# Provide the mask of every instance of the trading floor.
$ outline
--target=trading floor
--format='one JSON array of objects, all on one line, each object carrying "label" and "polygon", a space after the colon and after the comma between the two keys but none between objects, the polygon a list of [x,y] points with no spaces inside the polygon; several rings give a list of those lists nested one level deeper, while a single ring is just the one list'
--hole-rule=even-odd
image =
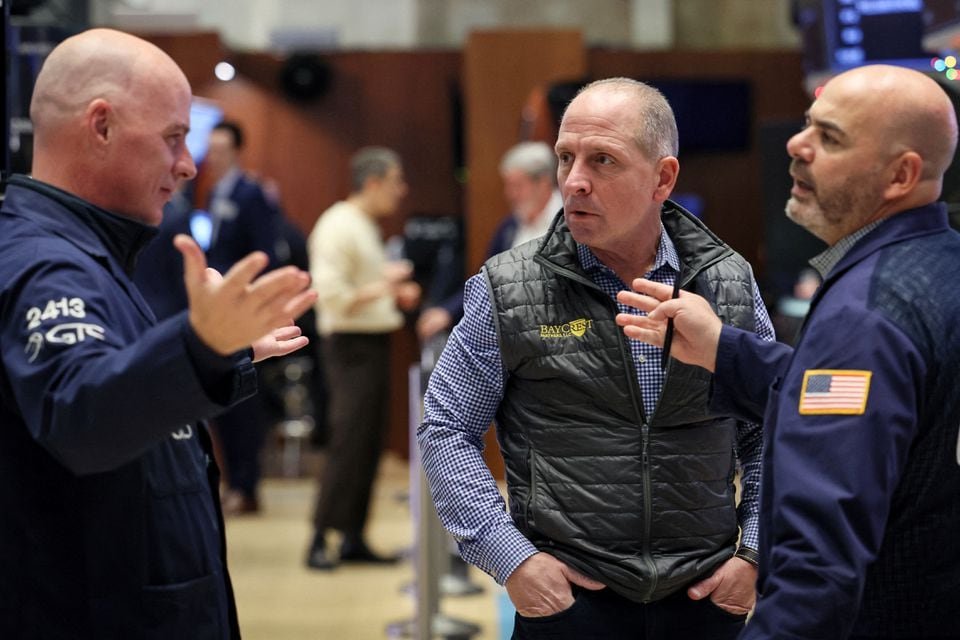
[{"label": "trading floor", "polygon": [[[389,567],[363,565],[341,566],[330,572],[311,571],[304,567],[304,554],[311,535],[310,515],[314,503],[315,481],[309,476],[293,478],[270,477],[262,483],[261,510],[258,514],[232,517],[227,524],[229,559],[244,640],[370,640],[388,637],[387,626],[412,618],[416,606],[410,591],[415,569],[410,559]],[[383,552],[409,551],[414,540],[414,526],[408,500],[408,464],[389,453],[383,459],[375,493],[368,537],[372,546]],[[471,568],[470,580],[485,589],[477,595],[444,598],[440,604],[442,613],[482,626],[474,640],[499,640],[505,636],[502,627],[511,623],[505,592],[486,576]]]}]

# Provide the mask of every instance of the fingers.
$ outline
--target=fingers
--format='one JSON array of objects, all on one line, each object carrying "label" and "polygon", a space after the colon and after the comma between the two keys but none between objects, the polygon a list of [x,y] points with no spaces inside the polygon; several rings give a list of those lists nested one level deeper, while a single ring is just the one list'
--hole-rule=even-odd
[{"label": "fingers", "polygon": [[586,576],[564,564],[561,570],[568,581],[589,590],[597,590],[604,589],[607,585]]},{"label": "fingers", "polygon": [[300,336],[288,340],[278,341],[279,353],[280,356],[287,355],[309,344],[309,339],[305,336]]},{"label": "fingers", "polygon": [[[247,286],[246,293],[250,296],[259,301],[261,305],[269,305],[276,299],[293,294],[306,288],[310,282],[309,275],[294,267],[285,267],[270,272],[259,277]],[[227,278],[231,277],[233,269],[227,274]]]},{"label": "fingers", "polygon": [[[666,298],[665,302],[649,295],[625,291],[619,291],[616,298],[621,303],[646,313],[651,320],[659,322],[676,316],[684,306],[686,300]],[[681,292],[681,299],[690,295],[686,292]],[[665,286],[650,282],[651,285]],[[638,279],[634,282],[639,282],[643,279]]]},{"label": "fingers", "polygon": [[623,327],[636,327],[647,330],[654,331],[663,331],[667,323],[663,320],[653,319],[648,316],[630,314],[628,313],[619,313],[615,318],[616,325]]},{"label": "fingers", "polygon": [[293,325],[291,320],[291,324],[272,330],[272,335],[277,341],[290,340],[300,336],[302,332],[299,326]]},{"label": "fingers", "polygon": [[691,586],[687,592],[689,597],[694,600],[699,600],[711,594],[721,582],[721,577],[717,571],[707,578]]},{"label": "fingers", "polygon": [[284,308],[285,316],[290,317],[299,318],[305,312],[315,304],[318,294],[315,290],[306,290],[288,302]]},{"label": "fingers", "polygon": [[620,303],[640,310],[646,313],[649,313],[658,307],[661,302],[655,298],[644,294],[627,291],[620,291],[617,295],[617,299]]},{"label": "fingers", "polygon": [[206,282],[217,283],[222,282],[223,278],[219,271],[208,266],[205,270]]},{"label": "fingers", "polygon": [[[253,282],[255,277],[267,266],[269,259],[263,252],[256,251],[249,254],[233,265],[225,275],[223,279],[225,286],[235,289],[245,286]],[[285,271],[282,269],[276,271]]]},{"label": "fingers", "polygon": [[273,332],[255,341],[251,344],[253,351],[253,362],[260,362],[269,358],[287,355],[309,344],[308,338],[304,336],[298,336],[287,339],[277,337],[278,330],[274,330]]},{"label": "fingers", "polygon": [[670,299],[673,294],[673,286],[655,282],[642,278],[635,278],[631,284],[632,289],[636,292],[654,298],[658,301],[665,301]]},{"label": "fingers", "polygon": [[204,253],[193,239],[193,238],[185,234],[177,234],[173,240],[173,244],[182,255],[184,262],[184,280],[188,290],[192,287],[199,286],[205,279],[205,271],[208,267]]},{"label": "fingers", "polygon": [[647,329],[636,326],[627,325],[623,327],[623,332],[628,338],[658,347],[662,348],[665,341],[665,331],[657,329]]}]

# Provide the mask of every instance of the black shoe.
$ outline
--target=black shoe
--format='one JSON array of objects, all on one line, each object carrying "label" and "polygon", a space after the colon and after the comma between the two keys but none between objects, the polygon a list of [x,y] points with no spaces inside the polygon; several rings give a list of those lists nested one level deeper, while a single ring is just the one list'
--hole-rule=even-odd
[{"label": "black shoe", "polygon": [[344,542],[341,547],[340,558],[340,562],[351,563],[357,563],[378,564],[383,565],[394,564],[399,561],[399,557],[392,555],[379,555],[373,552],[362,540],[358,542]]},{"label": "black shoe", "polygon": [[310,548],[306,560],[306,567],[317,570],[333,570],[338,564],[336,560],[330,557],[325,548],[316,546]]}]

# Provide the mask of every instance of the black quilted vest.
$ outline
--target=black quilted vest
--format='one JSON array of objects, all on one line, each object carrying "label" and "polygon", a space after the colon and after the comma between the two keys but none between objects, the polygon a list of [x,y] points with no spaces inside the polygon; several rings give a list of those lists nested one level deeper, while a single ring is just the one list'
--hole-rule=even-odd
[{"label": "black quilted vest", "polygon": [[[711,373],[670,360],[666,381],[654,415],[646,417],[627,340],[615,323],[616,305],[581,269],[573,239],[560,214],[551,230],[540,243],[529,243],[490,259],[484,267],[493,302],[502,356],[509,375],[497,418],[497,433],[506,466],[510,512],[519,529],[537,546],[639,603],[658,600],[685,586],[733,554],[738,533],[734,489],[736,422],[710,414],[707,407]],[[755,322],[750,265],[689,214],[668,200],[662,211],[662,220],[683,264],[683,288],[703,295],[726,323],[753,331]]]}]

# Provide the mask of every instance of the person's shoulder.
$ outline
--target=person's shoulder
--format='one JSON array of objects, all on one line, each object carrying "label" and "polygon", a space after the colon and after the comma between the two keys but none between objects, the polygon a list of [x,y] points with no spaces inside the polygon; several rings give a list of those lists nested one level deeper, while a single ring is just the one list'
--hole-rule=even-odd
[{"label": "person's shoulder", "polygon": [[906,304],[915,309],[935,307],[950,307],[960,312],[960,297],[955,295],[955,277],[960,268],[960,235],[951,229],[938,233],[907,239],[884,247],[877,252],[875,261],[865,261],[864,269],[853,269],[861,279],[869,279],[870,306],[897,306]]},{"label": "person's shoulder", "polygon": [[346,202],[342,201],[334,204],[324,211],[318,218],[310,234],[309,241],[316,249],[321,246],[330,247],[334,245],[353,242],[362,228],[363,220],[358,219],[353,207]]},{"label": "person's shoulder", "polygon": [[6,264],[20,262],[19,257],[24,256],[31,256],[31,261],[49,259],[66,254],[73,255],[79,252],[78,248],[65,237],[40,224],[28,218],[17,216],[2,215],[0,219],[0,264]]},{"label": "person's shoulder", "polygon": [[341,200],[334,203],[320,214],[318,221],[329,221],[347,218],[353,218],[360,214],[359,210],[353,205],[345,200]]},{"label": "person's shoulder", "polygon": [[511,249],[507,249],[498,253],[491,255],[485,263],[491,267],[497,267],[509,264],[516,264],[528,262],[532,262],[542,240],[541,238],[536,238]]},{"label": "person's shoulder", "polygon": [[97,265],[92,257],[64,238],[52,233],[46,232],[38,227],[28,232],[6,235],[6,225],[0,225],[0,236],[4,236],[0,243],[0,289],[7,292],[23,290],[29,283],[39,284],[57,282],[92,282],[98,279],[96,275],[104,270]]}]

